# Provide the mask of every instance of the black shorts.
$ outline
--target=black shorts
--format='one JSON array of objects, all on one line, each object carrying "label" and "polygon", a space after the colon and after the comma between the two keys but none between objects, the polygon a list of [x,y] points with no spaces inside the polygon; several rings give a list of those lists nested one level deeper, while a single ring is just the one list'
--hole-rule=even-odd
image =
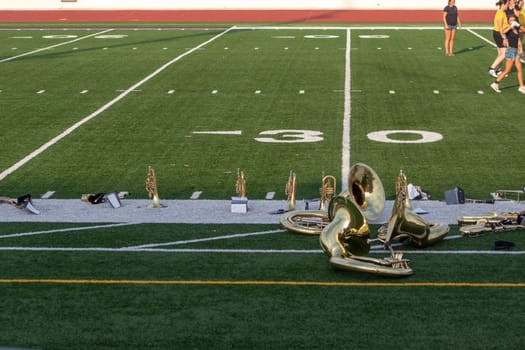
[{"label": "black shorts", "polygon": [[493,33],[493,38],[495,43],[498,48],[503,48],[505,47],[503,43],[503,39],[500,33],[500,32],[494,30]]}]

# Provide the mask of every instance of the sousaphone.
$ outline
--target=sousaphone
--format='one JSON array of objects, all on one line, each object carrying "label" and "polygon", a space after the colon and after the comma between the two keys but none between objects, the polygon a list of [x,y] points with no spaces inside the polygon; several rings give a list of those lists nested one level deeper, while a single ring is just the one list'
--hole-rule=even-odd
[{"label": "sousaphone", "polygon": [[391,256],[384,258],[373,258],[366,256],[370,249],[370,230],[366,219],[373,220],[379,218],[384,209],[385,201],[385,194],[383,186],[378,176],[373,169],[364,164],[359,163],[352,166],[350,170],[349,181],[350,188],[337,196],[333,197],[329,204],[328,215],[329,224],[324,227],[320,235],[320,244],[322,248],[329,257],[330,264],[333,268],[347,270],[364,272],[393,277],[399,277],[412,275],[413,271],[408,264],[408,260],[403,258],[403,254],[394,252],[389,246]]},{"label": "sousaphone", "polygon": [[401,241],[419,247],[426,247],[434,244],[442,240],[448,233],[450,229],[449,225],[445,223],[428,223],[420,216],[414,212],[411,201],[408,194],[408,189],[407,178],[401,169],[396,184],[396,198],[393,205],[391,216],[387,223],[380,227],[377,234],[377,238],[388,246],[393,241]]}]

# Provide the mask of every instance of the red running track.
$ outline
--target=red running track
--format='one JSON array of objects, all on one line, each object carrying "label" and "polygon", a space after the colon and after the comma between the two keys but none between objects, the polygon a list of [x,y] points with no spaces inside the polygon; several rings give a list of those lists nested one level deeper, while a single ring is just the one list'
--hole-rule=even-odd
[{"label": "red running track", "polygon": [[[442,24],[442,10],[436,10],[26,10],[8,11],[0,11],[0,22],[22,23],[27,22],[114,22],[233,22],[307,23],[318,22],[363,23],[414,22]],[[466,25],[470,22],[492,22],[495,11],[485,10],[465,10],[460,12],[462,22]]]}]

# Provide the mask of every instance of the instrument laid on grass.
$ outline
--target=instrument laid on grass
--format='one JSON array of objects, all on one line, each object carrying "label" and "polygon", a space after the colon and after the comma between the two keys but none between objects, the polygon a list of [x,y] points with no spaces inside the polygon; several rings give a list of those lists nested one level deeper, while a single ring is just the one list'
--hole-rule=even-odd
[{"label": "instrument laid on grass", "polygon": [[[329,220],[325,203],[333,197],[336,189],[336,180],[334,176],[329,175],[325,176],[323,174],[320,192],[320,205],[319,210],[307,210],[295,211],[295,173],[293,173],[293,177],[291,181],[292,172],[290,172],[290,176],[286,188],[288,196],[289,206],[288,212],[280,216],[280,221],[281,225],[291,232],[308,235],[319,235],[324,227],[328,224]],[[292,187],[290,184],[293,180],[293,202],[292,204],[290,193]],[[293,203],[293,209],[291,209]]]},{"label": "instrument laid on grass", "polygon": [[414,212],[410,198],[408,194],[408,185],[406,176],[401,169],[396,182],[396,197],[393,206],[390,218],[387,223],[380,227],[377,234],[377,238],[388,246],[393,241],[402,241],[418,247],[427,247],[443,239],[448,233],[450,229],[449,225],[445,223],[428,223],[420,216]]},{"label": "instrument laid on grass", "polygon": [[150,166],[148,168],[148,172],[146,182],[146,189],[148,193],[150,199],[152,199],[152,203],[147,207],[151,208],[162,208],[166,206],[162,204],[161,205],[158,193],[158,188],[156,174],[154,169]]},{"label": "instrument laid on grass", "polygon": [[296,176],[295,172],[291,171],[290,172],[285,188],[285,194],[287,195],[288,207],[285,211],[292,211],[296,210]]},{"label": "instrument laid on grass", "polygon": [[357,271],[393,277],[400,277],[412,275],[414,271],[409,267],[408,260],[403,258],[403,253],[395,252],[388,246],[392,256],[384,258],[373,258],[366,256],[370,249],[370,230],[366,220],[377,219],[383,211],[385,203],[385,195],[383,185],[374,170],[364,164],[356,164],[351,167],[349,178],[350,189],[332,198],[328,209],[329,223],[322,231],[320,235],[320,243],[322,248],[329,257],[329,263],[333,268],[353,271]]},{"label": "instrument laid on grass", "polygon": [[488,233],[495,233],[519,230],[525,230],[525,211],[517,213],[502,213],[498,215],[496,212],[491,212],[485,215],[472,215],[458,216],[457,221],[460,226],[460,234],[464,236],[479,236]]}]

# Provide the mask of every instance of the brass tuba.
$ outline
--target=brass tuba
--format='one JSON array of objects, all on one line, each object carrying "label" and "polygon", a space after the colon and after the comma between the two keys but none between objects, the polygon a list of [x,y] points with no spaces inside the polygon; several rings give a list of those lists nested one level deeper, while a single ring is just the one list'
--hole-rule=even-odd
[{"label": "brass tuba", "polygon": [[388,246],[393,241],[403,241],[418,247],[427,247],[443,239],[448,233],[450,229],[448,224],[444,223],[428,223],[420,216],[414,212],[411,201],[408,194],[408,189],[407,178],[401,169],[396,182],[396,197],[393,206],[390,218],[378,231],[377,238]]},{"label": "brass tuba", "polygon": [[408,264],[408,260],[403,259],[403,253],[396,253],[389,247],[392,255],[383,259],[367,257],[370,247],[370,230],[366,220],[378,219],[384,209],[385,201],[385,195],[383,185],[374,170],[364,164],[359,163],[351,166],[349,178],[350,189],[334,197],[330,202],[328,211],[329,223],[322,231],[320,235],[320,244],[322,248],[329,257],[329,261],[332,267],[339,269],[366,272],[385,276],[398,277],[413,275],[413,271]]}]

